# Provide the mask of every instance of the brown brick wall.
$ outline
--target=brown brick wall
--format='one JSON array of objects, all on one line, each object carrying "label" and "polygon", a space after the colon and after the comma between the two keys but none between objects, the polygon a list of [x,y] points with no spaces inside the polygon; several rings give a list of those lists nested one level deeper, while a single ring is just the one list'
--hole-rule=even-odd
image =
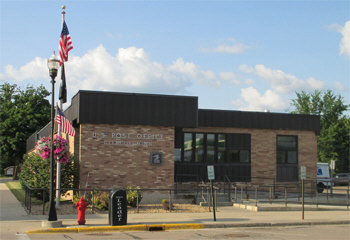
[{"label": "brown brick wall", "polygon": [[[92,161],[88,183],[88,188],[124,188],[129,185],[138,186],[142,188],[152,188],[159,189],[174,188],[174,128],[145,126],[108,125],[104,124],[80,124],[80,146],[79,153],[80,175],[80,189],[85,187],[90,165],[90,159]],[[150,163],[150,154],[153,152],[162,152],[164,156],[164,162],[162,166],[152,166]],[[124,145],[106,145],[104,141],[111,142],[109,141],[118,142],[123,141]],[[162,139],[152,139],[156,134],[159,138],[162,134]],[[135,145],[138,141],[149,145]],[[143,139],[136,139],[141,134]],[[96,138],[92,134],[97,133]],[[116,138],[124,136],[126,138]],[[112,139],[112,133],[115,134]]]},{"label": "brown brick wall", "polygon": [[272,184],[271,180],[254,179],[254,177],[276,178],[276,135],[294,135],[298,136],[298,146],[299,180],[300,178],[300,166],[306,166],[307,170],[307,180],[316,180],[317,176],[317,137],[314,131],[279,130],[255,129],[233,128],[209,128],[203,127],[194,129],[190,128],[183,129],[183,131],[194,132],[203,132],[226,133],[240,133],[251,134],[251,168],[252,184]]},{"label": "brown brick wall", "polygon": [[[174,127],[126,126],[95,124],[81,124],[80,128],[76,128],[76,138],[69,137],[70,150],[80,161],[75,163],[79,171],[79,177],[80,181],[78,186],[78,180],[75,180],[75,188],[85,188],[91,158],[92,162],[88,185],[89,188],[123,188],[131,184],[134,186],[138,185],[142,188],[151,188],[162,189],[174,187]],[[226,128],[189,128],[182,131],[195,132],[234,133],[242,133],[251,134],[251,168],[252,184],[272,184],[271,180],[254,179],[255,177],[276,178],[276,135],[294,135],[298,136],[298,146],[299,178],[300,180],[300,166],[306,166],[307,170],[307,180],[316,180],[317,164],[317,137],[313,131],[280,130],[248,129]],[[142,139],[138,142],[145,142],[153,144],[150,146],[135,146],[136,139],[120,139],[110,137],[112,133],[124,133],[134,137],[138,134],[163,134],[163,139]],[[162,166],[152,166],[150,163],[150,153],[160,151],[164,153],[164,162]],[[132,145],[105,145],[103,141],[118,141],[120,140],[130,142]],[[102,138],[102,133],[106,133],[106,138]],[[93,133],[97,133],[97,137],[93,138]],[[64,133],[62,137],[66,137]]]}]

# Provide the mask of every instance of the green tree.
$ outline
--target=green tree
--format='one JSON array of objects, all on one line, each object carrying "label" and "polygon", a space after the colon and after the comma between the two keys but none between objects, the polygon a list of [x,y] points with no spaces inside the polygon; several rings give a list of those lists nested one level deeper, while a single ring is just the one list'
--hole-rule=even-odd
[{"label": "green tree", "polygon": [[[50,185],[50,159],[44,159],[35,153],[24,154],[24,163],[20,165],[21,167],[21,172],[19,175],[19,180],[23,188],[27,185],[33,188],[45,188],[49,189]],[[74,165],[75,159],[74,155],[70,155],[68,164],[61,164],[61,189],[67,189],[73,187],[74,176],[77,176],[77,171]],[[43,193],[42,189],[37,191],[33,191],[33,196],[39,199],[43,199]],[[46,201],[49,201],[49,191],[45,191],[45,197]],[[56,173],[56,164],[54,164],[54,168],[53,172]],[[61,190],[61,193],[64,194],[67,190]]]},{"label": "green tree", "polygon": [[318,161],[330,163],[330,160],[336,160],[336,172],[350,172],[349,161],[349,143],[350,121],[349,117],[345,115],[345,111],[349,110],[349,105],[347,105],[341,95],[335,95],[331,90],[323,91],[316,90],[312,93],[307,93],[303,91],[300,93],[296,93],[297,98],[292,100],[291,105],[296,109],[292,111],[286,110],[291,113],[304,114],[319,115],[321,128],[318,138]]},{"label": "green tree", "polygon": [[42,85],[37,88],[28,85],[25,90],[22,89],[16,85],[12,85],[8,83],[0,84],[0,171],[2,172],[5,167],[12,165],[17,165],[22,162],[23,156],[26,152],[26,141],[35,131],[44,127],[50,120],[51,105],[47,99],[44,99],[51,94]]},{"label": "green tree", "polygon": [[349,150],[350,140],[349,142],[350,136],[350,119],[344,116],[338,121],[328,127],[328,128],[324,129],[318,138],[318,154],[320,161],[330,163],[331,160],[336,160],[336,167],[335,172],[339,173],[342,172],[350,172],[349,165],[349,154],[350,148]]}]

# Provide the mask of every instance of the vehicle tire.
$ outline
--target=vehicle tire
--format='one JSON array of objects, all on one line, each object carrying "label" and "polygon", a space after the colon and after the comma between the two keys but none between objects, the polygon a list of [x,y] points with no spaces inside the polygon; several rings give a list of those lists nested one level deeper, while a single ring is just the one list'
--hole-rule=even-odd
[{"label": "vehicle tire", "polygon": [[317,185],[317,189],[318,193],[322,193],[324,191],[325,187],[323,183],[318,183]]}]

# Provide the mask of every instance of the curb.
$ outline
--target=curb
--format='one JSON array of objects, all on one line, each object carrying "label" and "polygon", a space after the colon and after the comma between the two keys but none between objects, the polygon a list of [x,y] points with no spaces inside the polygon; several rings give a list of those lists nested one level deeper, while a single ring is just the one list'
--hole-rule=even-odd
[{"label": "curb", "polygon": [[122,231],[154,231],[173,230],[196,229],[200,229],[204,228],[204,224],[154,224],[150,225],[134,225],[114,226],[92,227],[83,227],[61,228],[56,228],[40,229],[27,231],[26,234],[38,234],[59,233],[72,233],[95,232],[99,232]]},{"label": "curb", "polygon": [[71,227],[40,229],[27,231],[26,234],[32,234],[65,233],[76,233],[99,232],[124,231],[161,231],[168,230],[166,231],[175,230],[180,230],[212,228],[226,228],[249,227],[280,227],[287,226],[310,225],[325,225],[346,224],[350,224],[350,220],[343,220],[339,221],[334,221],[312,222],[297,222],[275,223],[244,223],[212,224],[199,224],[195,223],[191,224],[154,224],[148,225],[144,224],[140,225],[109,226],[97,227]]}]

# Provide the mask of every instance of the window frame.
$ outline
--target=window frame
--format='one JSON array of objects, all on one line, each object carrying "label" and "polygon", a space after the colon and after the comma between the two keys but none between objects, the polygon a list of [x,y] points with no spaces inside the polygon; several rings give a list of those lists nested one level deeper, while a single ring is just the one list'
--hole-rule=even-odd
[{"label": "window frame", "polygon": [[[244,147],[244,148],[241,147],[229,146],[229,143],[234,143],[229,140],[229,134],[235,135],[239,135],[242,133],[233,133],[211,132],[190,132],[184,131],[186,132],[182,132],[182,137],[181,156],[181,160],[175,162],[182,163],[195,163],[218,164],[251,164],[251,148]],[[192,139],[191,148],[191,158],[189,161],[185,161],[185,138],[186,134],[191,134]],[[197,161],[196,152],[196,143],[198,134],[203,134],[203,142],[201,146],[203,151],[203,158],[201,161]],[[208,135],[214,135],[214,161],[208,161]],[[220,135],[224,136],[225,145],[224,150],[220,151],[224,153],[224,161],[219,161],[219,139]],[[229,161],[230,157],[229,152],[232,150],[238,150],[238,162]],[[241,156],[241,151],[248,151],[249,157],[247,162],[242,161]]]},{"label": "window frame", "polygon": [[[299,139],[297,135],[276,135],[276,181],[279,182],[298,182],[299,176],[299,152],[298,154]],[[295,141],[295,147],[291,148],[292,147],[279,147],[278,137],[284,137],[282,136],[293,137],[294,137]],[[288,151],[291,151],[296,152],[296,162],[291,163],[288,157]],[[284,157],[286,158],[286,162],[282,163],[278,161],[278,156],[281,152],[284,153]]]},{"label": "window frame", "polygon": [[[276,135],[276,163],[279,164],[299,164],[298,144],[298,135]],[[294,137],[295,141],[295,146],[294,148],[284,147],[279,147],[278,137]],[[296,152],[296,162],[290,162],[288,156],[288,152]],[[286,160],[287,161],[283,163],[278,161],[279,157],[280,156],[278,156],[280,152],[283,152]]]}]

